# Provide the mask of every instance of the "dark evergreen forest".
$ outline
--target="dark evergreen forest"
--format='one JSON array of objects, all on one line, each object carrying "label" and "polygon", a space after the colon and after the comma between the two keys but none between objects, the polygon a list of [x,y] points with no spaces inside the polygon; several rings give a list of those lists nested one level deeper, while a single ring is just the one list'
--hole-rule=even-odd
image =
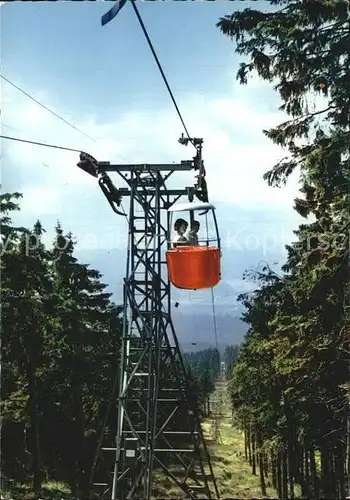
[{"label": "dark evergreen forest", "polygon": [[237,42],[236,52],[244,57],[237,76],[240,83],[249,85],[249,77],[254,74],[273,85],[281,100],[280,108],[290,116],[289,120],[265,132],[266,136],[284,149],[286,156],[264,176],[270,186],[282,186],[297,167],[300,173],[300,196],[295,199],[295,210],[306,220],[295,232],[295,240],[287,247],[288,256],[280,275],[272,270],[268,263],[261,269],[246,272],[245,278],[256,282],[256,291],[239,297],[245,308],[243,319],[249,324],[249,330],[230,375],[231,396],[235,417],[245,431],[247,455],[255,472],[259,470],[263,493],[267,471],[271,472],[279,498],[294,498],[296,484],[300,485],[303,498],[344,498],[350,494],[349,451],[350,378],[349,317],[349,207],[350,153],[350,23],[349,1],[319,1],[295,2],[277,0],[269,2],[275,11],[265,12],[248,8],[221,19],[217,25],[223,33]]},{"label": "dark evergreen forest", "polygon": [[[67,482],[74,493],[77,489],[84,490],[97,442],[97,433],[105,415],[115,377],[121,331],[120,307],[112,303],[98,271],[78,262],[74,255],[74,242],[71,234],[66,234],[58,223],[52,249],[47,249],[41,241],[44,229],[38,221],[32,230],[12,226],[10,213],[19,209],[20,193],[1,195],[2,257],[1,261],[2,283],[2,422],[1,443],[2,457],[1,466],[4,483],[32,481],[33,491],[39,496],[42,482],[50,478]],[[113,411],[110,415],[109,430],[115,427]]]},{"label": "dark evergreen forest", "polygon": [[[273,11],[265,13],[255,8],[246,8],[220,19],[217,25],[224,35],[236,41],[236,51],[243,59],[237,77],[241,84],[248,84],[253,73],[274,87],[281,100],[281,108],[291,119],[263,133],[285,151],[285,156],[264,175],[269,186],[282,187],[297,168],[300,173],[300,192],[293,207],[306,221],[295,230],[295,240],[287,248],[288,255],[280,273],[273,270],[269,264],[245,272],[244,279],[255,282],[255,292],[240,295],[239,300],[244,306],[243,319],[250,327],[242,345],[228,347],[223,357],[235,424],[244,430],[246,459],[251,463],[253,474],[259,474],[263,496],[267,477],[271,478],[279,498],[344,498],[350,495],[350,359],[349,294],[350,76],[350,25],[349,2],[345,0],[312,0],[304,1],[270,0]],[[32,229],[13,226],[11,215],[20,208],[20,193],[6,193],[1,196],[1,256],[2,292],[1,383],[2,387],[1,420],[2,478],[5,483],[27,482],[38,499],[42,484],[49,478],[69,484],[74,499],[87,492],[89,474],[102,422],[112,397],[120,343],[122,307],[113,303],[99,272],[74,258],[75,239],[57,223],[52,247],[48,248],[41,242],[45,230],[39,220]],[[209,413],[208,400],[220,372],[220,355],[216,348],[186,355],[193,377],[193,389],[198,394],[203,417]],[[115,411],[110,411],[106,431],[113,435],[115,427]]]},{"label": "dark evergreen forest", "polygon": [[[102,425],[108,413],[108,420],[104,432],[108,435],[115,435],[116,395],[113,387],[118,369],[123,307],[113,303],[99,272],[80,262],[74,257],[74,239],[72,234],[66,234],[59,223],[55,229],[55,237],[50,250],[41,242],[45,230],[39,221],[30,229],[14,226],[10,214],[20,209],[20,193],[1,194],[2,257],[1,261],[2,283],[2,426],[1,441],[3,486],[9,486],[13,483],[30,483],[32,491],[39,497],[43,483],[50,479],[68,484],[74,498],[88,497],[90,474]],[[209,349],[196,354],[190,353],[186,356],[193,376],[192,389],[196,392],[202,415],[206,415],[208,396],[213,390],[220,368],[220,353],[215,349]],[[112,410],[107,412],[109,403]]]}]

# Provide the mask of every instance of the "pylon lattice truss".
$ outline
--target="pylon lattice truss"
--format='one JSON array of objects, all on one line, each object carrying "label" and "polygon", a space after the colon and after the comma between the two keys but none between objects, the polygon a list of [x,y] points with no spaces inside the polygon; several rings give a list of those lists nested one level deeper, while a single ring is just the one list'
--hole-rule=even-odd
[{"label": "pylon lattice truss", "polygon": [[[166,185],[174,173],[194,170],[198,156],[191,161],[186,161],[179,164],[151,165],[111,165],[107,163],[98,163],[88,166],[86,160],[78,165],[89,173],[100,177],[100,185],[113,209],[115,204],[120,202],[120,197],[128,196],[130,200],[129,221],[129,238],[126,277],[124,281],[124,324],[121,348],[116,436],[114,443],[101,442],[98,461],[95,468],[94,484],[102,487],[102,497],[123,500],[139,498],[146,500],[156,497],[154,474],[155,469],[159,469],[182,494],[182,498],[215,498],[219,497],[210,459],[200,424],[199,411],[189,369],[179,345],[171,317],[170,287],[164,253],[167,249],[169,216],[167,210],[182,196],[186,195],[191,199],[197,188],[168,189]],[[117,172],[127,184],[127,188],[115,189],[108,178],[108,172]]]}]

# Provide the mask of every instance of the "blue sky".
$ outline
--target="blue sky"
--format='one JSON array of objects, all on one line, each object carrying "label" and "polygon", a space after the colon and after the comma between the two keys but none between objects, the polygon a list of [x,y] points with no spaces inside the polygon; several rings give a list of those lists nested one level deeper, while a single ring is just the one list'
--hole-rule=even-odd
[{"label": "blue sky", "polygon": [[[182,128],[132,8],[128,4],[109,25],[101,28],[101,16],[112,6],[111,2],[16,2],[1,6],[2,74],[60,115],[99,141],[97,145],[54,117],[4,82],[1,83],[2,99],[2,134],[85,150],[100,160],[115,162],[175,162],[192,158],[193,151],[176,143]],[[223,35],[215,25],[221,16],[246,7],[266,6],[266,2],[139,2],[139,9],[191,134],[204,137],[204,154],[210,198],[221,205],[219,222],[228,234],[240,229],[242,234],[255,234],[261,240],[261,258],[268,258],[263,239],[267,232],[279,241],[277,256],[284,254],[283,245],[292,239],[298,219],[292,208],[293,200],[297,193],[297,174],[284,189],[269,188],[261,176],[285,155],[264,136],[262,130],[282,122],[286,117],[278,111],[279,99],[271,87],[255,78],[246,86],[240,86],[235,79],[241,57],[234,54],[235,43]],[[15,218],[22,224],[32,225],[39,217],[49,231],[58,219],[77,236],[81,249],[125,248],[125,222],[115,217],[94,180],[76,168],[77,154],[2,141],[2,186],[4,191],[20,191],[24,195],[21,214]],[[227,269],[236,258],[232,250],[223,257]],[[178,177],[177,186],[189,185],[194,181],[192,177]],[[256,248],[252,254],[244,241],[241,251],[257,259]]]},{"label": "blue sky", "polygon": [[[110,8],[111,2],[55,2],[15,3],[4,6],[2,17],[2,63],[4,73],[24,80],[27,87],[33,90],[43,88],[54,89],[64,100],[64,107],[73,117],[90,112],[101,114],[100,119],[110,118],[114,106],[123,111],[129,106],[128,100],[149,110],[156,106],[172,106],[168,95],[131,5],[126,5],[113,22],[102,28],[100,18]],[[220,16],[231,13],[233,5],[226,2],[174,2],[144,2],[137,4],[174,92],[180,101],[183,96],[192,92],[205,95],[227,95],[230,88],[235,57],[233,43],[219,32],[215,25]]]}]

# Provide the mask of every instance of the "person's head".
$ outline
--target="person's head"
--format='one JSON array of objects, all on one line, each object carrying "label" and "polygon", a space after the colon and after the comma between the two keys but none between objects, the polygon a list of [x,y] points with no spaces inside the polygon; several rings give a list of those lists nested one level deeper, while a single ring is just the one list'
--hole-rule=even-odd
[{"label": "person's head", "polygon": [[197,233],[199,231],[200,227],[200,223],[196,220],[194,220],[191,225],[191,230]]},{"label": "person's head", "polygon": [[183,219],[180,218],[176,220],[174,226],[175,231],[180,235],[182,235],[186,232],[188,225],[188,223]]}]

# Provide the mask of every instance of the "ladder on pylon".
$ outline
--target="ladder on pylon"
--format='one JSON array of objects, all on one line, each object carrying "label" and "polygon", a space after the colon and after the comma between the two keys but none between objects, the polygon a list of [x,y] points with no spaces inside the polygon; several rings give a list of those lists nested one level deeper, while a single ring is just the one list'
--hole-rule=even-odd
[{"label": "ladder on pylon", "polygon": [[189,371],[177,339],[170,312],[170,289],[164,253],[167,237],[167,226],[162,216],[175,200],[168,193],[160,196],[159,191],[164,185],[163,172],[152,172],[152,165],[148,165],[147,184],[136,170],[127,180],[130,188],[128,267],[124,284],[124,327],[122,339],[116,417],[116,437],[111,436],[103,429],[97,455],[93,484],[101,489],[100,497],[112,500],[125,500],[138,498],[148,500],[155,497],[154,471],[168,478],[186,499],[214,499],[219,497],[210,458],[203,434],[199,416],[199,407]]}]

